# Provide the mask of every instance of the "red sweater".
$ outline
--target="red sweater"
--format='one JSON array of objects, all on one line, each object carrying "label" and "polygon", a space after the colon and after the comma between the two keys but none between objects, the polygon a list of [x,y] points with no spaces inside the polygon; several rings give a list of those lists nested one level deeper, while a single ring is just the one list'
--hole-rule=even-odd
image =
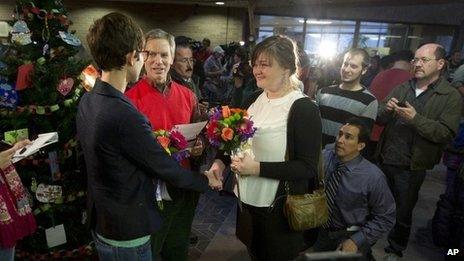
[{"label": "red sweater", "polygon": [[[395,87],[396,87],[412,78],[412,75],[407,71],[400,69],[393,68],[381,72],[374,78],[371,84],[369,89],[374,96],[376,97],[379,102],[385,99]],[[375,124],[373,128],[371,136],[371,140],[378,141],[383,130],[383,126]]]},{"label": "red sweater", "polygon": [[[170,82],[164,93],[162,93],[145,78],[144,78],[139,81],[129,90],[125,94],[133,103],[138,110],[147,117],[151,124],[152,130],[156,130],[160,129],[169,130],[177,124],[187,124],[192,122],[196,107],[196,98],[193,92],[189,89],[173,81]],[[188,160],[182,160],[181,165],[190,170],[190,165]]]},{"label": "red sweater", "polygon": [[145,78],[135,84],[130,90],[125,93],[127,97],[131,100],[137,109],[149,119],[153,130],[161,129],[170,130],[174,125],[191,123],[196,107],[196,99],[194,93],[187,88],[173,81],[169,85],[165,91],[165,93],[162,93]]}]

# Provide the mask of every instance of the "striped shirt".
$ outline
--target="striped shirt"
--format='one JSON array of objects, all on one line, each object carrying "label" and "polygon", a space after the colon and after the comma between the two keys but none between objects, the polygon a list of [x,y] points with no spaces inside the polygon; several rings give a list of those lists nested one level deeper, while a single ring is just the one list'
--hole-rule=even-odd
[{"label": "striped shirt", "polygon": [[378,103],[375,97],[368,90],[363,87],[361,90],[353,91],[345,90],[336,85],[333,85],[319,90],[316,96],[316,101],[320,108],[322,123],[322,142],[323,146],[334,142],[342,125],[351,117],[358,117],[362,119],[371,130],[377,115]]}]

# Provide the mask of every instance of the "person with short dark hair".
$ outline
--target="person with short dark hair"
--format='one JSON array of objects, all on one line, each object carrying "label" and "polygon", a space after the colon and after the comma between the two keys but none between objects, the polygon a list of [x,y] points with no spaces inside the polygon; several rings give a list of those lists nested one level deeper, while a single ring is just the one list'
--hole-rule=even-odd
[{"label": "person with short dark hair", "polygon": [[338,134],[340,128],[348,118],[355,116],[360,117],[364,120],[367,126],[371,129],[377,116],[378,103],[376,99],[360,82],[361,78],[367,71],[369,64],[369,55],[364,49],[354,48],[347,52],[344,56],[343,64],[340,69],[340,76],[342,83],[339,85],[334,85],[320,89],[315,97],[320,109],[322,121],[322,142],[323,146],[334,142]]},{"label": "person with short dark hair", "polygon": [[[412,78],[411,69],[412,69],[411,62],[414,56],[410,50],[404,50],[396,53],[392,55],[394,62],[392,68],[386,70],[379,73],[374,79],[371,84],[369,89],[379,102],[386,98],[394,88],[403,83],[406,82]],[[378,125],[380,124],[375,124],[373,128],[371,138],[371,142],[368,147],[369,155],[374,155],[377,143],[383,130],[383,126]]]},{"label": "person with short dark hair", "polygon": [[460,50],[456,50],[452,52],[452,53],[449,60],[448,71],[448,80],[449,82],[453,82],[454,78],[454,74],[457,69],[463,64],[463,61],[461,57],[461,52]]},{"label": "person with short dark hair", "polygon": [[222,186],[213,176],[206,172],[207,177],[184,169],[159,145],[152,133],[151,126],[146,117],[139,113],[129,99],[123,94],[128,82],[137,80],[144,62],[150,54],[143,50],[144,42],[142,30],[131,18],[119,13],[110,13],[95,21],[88,31],[87,39],[90,51],[102,73],[101,79],[97,80],[92,90],[84,95],[79,103],[76,122],[77,128],[77,135],[83,151],[87,170],[88,187],[87,200],[89,223],[100,260],[152,260],[150,235],[160,230],[161,218],[156,202],[155,189],[160,178],[174,186],[201,192],[208,190],[208,183],[213,187]]},{"label": "person with short dark hair", "polygon": [[364,121],[358,118],[350,118],[340,129],[335,143],[327,146],[323,153],[325,172],[325,187],[329,212],[328,222],[320,229],[318,238],[313,248],[314,251],[327,251],[339,249],[344,252],[362,252],[364,260],[370,260],[372,245],[393,227],[395,219],[395,202],[387,184],[386,178],[379,168],[364,158],[361,153],[369,140],[370,132]]},{"label": "person with short dark hair", "polygon": [[171,69],[169,73],[173,81],[174,81],[188,88],[195,93],[195,95],[198,101],[202,100],[203,96],[200,90],[199,85],[199,77],[193,74],[193,68],[195,63],[195,59],[193,57],[193,53],[190,44],[186,42],[176,42],[175,52],[174,56],[174,60]]},{"label": "person with short dark hair", "polygon": [[457,90],[451,87],[442,73],[446,66],[445,54],[443,46],[434,43],[422,45],[416,52],[412,61],[413,66],[414,78],[396,87],[383,101],[380,106],[377,122],[385,126],[377,147],[376,156],[381,168],[386,175],[397,204],[397,220],[388,237],[389,245],[385,250],[390,260],[398,259],[407,247],[411,229],[413,211],[418,199],[418,195],[426,174],[426,170],[431,169],[440,161],[442,153],[445,147],[456,135],[461,115],[461,97]]}]

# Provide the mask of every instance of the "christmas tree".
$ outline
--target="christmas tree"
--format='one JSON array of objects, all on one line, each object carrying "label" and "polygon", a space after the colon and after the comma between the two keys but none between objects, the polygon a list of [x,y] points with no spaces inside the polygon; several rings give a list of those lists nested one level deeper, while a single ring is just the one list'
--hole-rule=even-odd
[{"label": "christmas tree", "polygon": [[[18,0],[14,9],[10,44],[0,57],[0,133],[6,141],[12,142],[27,137],[31,140],[36,139],[39,133],[58,132],[59,142],[48,146],[34,155],[15,164],[23,183],[30,193],[38,228],[35,234],[18,242],[16,256],[20,259],[61,258],[65,256],[84,256],[89,254],[91,238],[85,224],[86,190],[86,176],[75,138],[75,117],[78,100],[83,92],[81,74],[89,62],[77,58],[76,54],[82,49],[80,40],[68,29],[71,23],[60,0]],[[62,239],[56,240],[49,238],[52,234]],[[63,235],[67,238],[64,244]]]}]

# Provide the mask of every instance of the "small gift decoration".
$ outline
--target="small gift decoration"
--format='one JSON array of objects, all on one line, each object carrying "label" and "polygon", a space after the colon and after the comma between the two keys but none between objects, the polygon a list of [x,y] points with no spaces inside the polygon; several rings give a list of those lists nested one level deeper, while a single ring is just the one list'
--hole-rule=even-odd
[{"label": "small gift decoration", "polygon": [[237,149],[250,138],[254,135],[256,129],[253,125],[253,123],[248,117],[247,111],[242,109],[230,108],[227,106],[221,106],[223,107],[213,109],[206,127],[206,135],[211,145],[219,149],[229,153]]},{"label": "small gift decoration", "polygon": [[13,25],[11,33],[12,34],[11,41],[18,44],[22,45],[26,45],[31,43],[31,33],[28,27],[26,22],[22,20],[19,20]]},{"label": "small gift decoration", "polygon": [[46,185],[42,183],[37,186],[37,189],[35,193],[38,201],[44,203],[53,203],[57,201],[62,200],[62,187],[57,185]]},{"label": "small gift decoration", "polygon": [[72,89],[74,85],[74,79],[70,77],[65,78],[61,79],[59,83],[58,84],[57,89],[63,96],[67,96],[70,92]]},{"label": "small gift decoration", "polygon": [[34,64],[31,63],[27,63],[22,65],[18,67],[18,70],[16,84],[16,90],[23,90],[31,86],[32,81],[31,80],[31,73],[33,72],[34,68]]},{"label": "small gift decoration", "polygon": [[16,91],[15,90],[14,86],[8,83],[4,80],[0,80],[0,107],[12,109],[15,108],[18,102],[18,96]]},{"label": "small gift decoration", "polygon": [[100,77],[100,75],[96,68],[92,65],[88,65],[82,72],[79,78],[81,79],[82,83],[83,86],[86,91],[90,91],[93,87],[95,85],[96,79]]}]

